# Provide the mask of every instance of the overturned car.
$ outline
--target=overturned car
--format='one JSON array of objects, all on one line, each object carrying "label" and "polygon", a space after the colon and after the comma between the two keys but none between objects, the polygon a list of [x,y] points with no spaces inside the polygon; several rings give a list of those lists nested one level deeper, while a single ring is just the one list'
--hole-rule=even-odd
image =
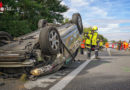
[{"label": "overturned car", "polygon": [[13,39],[8,33],[0,31],[0,73],[1,71],[3,75],[10,77],[14,77],[23,74],[21,73],[26,73],[27,75],[31,77],[35,77],[41,75],[52,73],[58,70],[63,66],[74,60],[78,52],[78,47],[79,49],[81,39],[81,35],[83,31],[82,19],[79,13],[75,13],[74,15],[73,13],[72,19],[70,22],[63,25],[56,25],[51,23],[47,23],[47,21],[42,19],[42,20],[39,21],[38,24],[39,29],[33,32],[23,36],[19,37],[14,40]]}]

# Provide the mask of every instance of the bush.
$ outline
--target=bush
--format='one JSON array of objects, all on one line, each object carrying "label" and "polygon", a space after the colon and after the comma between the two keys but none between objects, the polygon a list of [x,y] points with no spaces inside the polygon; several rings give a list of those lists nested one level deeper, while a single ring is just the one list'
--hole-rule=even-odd
[{"label": "bush", "polygon": [[37,30],[37,24],[39,19],[45,19],[49,22],[53,22],[55,19],[57,22],[61,22],[63,19],[63,15],[60,13],[66,12],[68,9],[68,7],[64,5],[61,4],[62,0],[17,0],[17,3],[16,0],[2,0],[4,7],[11,7],[11,10],[6,10],[1,14],[0,15],[0,31],[5,31],[11,34],[12,36],[17,37],[23,35],[32,31]]},{"label": "bush", "polygon": [[9,33],[13,36],[17,37],[25,34],[31,32],[31,30],[29,26],[29,23],[28,22],[24,20],[25,21],[9,21],[8,23],[6,22],[0,22],[0,23],[2,26],[0,29],[2,31],[8,32]]}]

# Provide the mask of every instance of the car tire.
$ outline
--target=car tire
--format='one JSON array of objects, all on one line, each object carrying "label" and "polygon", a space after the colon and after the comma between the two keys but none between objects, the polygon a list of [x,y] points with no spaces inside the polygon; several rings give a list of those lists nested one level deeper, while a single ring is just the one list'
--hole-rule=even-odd
[{"label": "car tire", "polygon": [[61,39],[60,41],[60,36],[57,29],[55,27],[51,26],[47,26],[41,30],[39,38],[39,42],[42,53],[46,55],[57,55],[55,54],[59,53],[61,45],[61,41],[60,43]]},{"label": "car tire", "polygon": [[76,24],[80,34],[82,34],[83,30],[82,18],[81,17],[79,13],[74,13],[72,17],[72,23]]},{"label": "car tire", "polygon": [[40,19],[42,20],[39,20],[38,24],[38,28],[42,28],[46,26],[47,22],[48,21],[44,19]]},{"label": "car tire", "polygon": [[3,40],[12,41],[13,39],[13,38],[9,33],[2,31],[0,31],[0,42],[0,46],[4,46],[6,43],[1,42]]}]

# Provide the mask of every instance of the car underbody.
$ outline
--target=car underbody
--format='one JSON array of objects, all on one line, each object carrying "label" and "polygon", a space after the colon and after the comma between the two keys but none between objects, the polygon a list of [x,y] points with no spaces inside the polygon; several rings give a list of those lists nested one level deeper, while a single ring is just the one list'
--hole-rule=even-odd
[{"label": "car underbody", "polygon": [[25,73],[30,77],[33,78],[38,76],[47,74],[52,73],[58,70],[66,64],[70,63],[75,58],[76,54],[77,54],[81,39],[81,35],[83,30],[82,21],[80,14],[76,13],[74,15],[73,13],[72,19],[70,22],[63,25],[57,25],[49,23],[48,23],[44,20],[40,20],[39,23],[39,29],[33,32],[14,39],[15,40],[10,41],[5,39],[1,39],[1,42],[7,43],[5,45],[1,44],[0,51],[0,72],[2,72],[3,76],[14,77],[22,74]]}]

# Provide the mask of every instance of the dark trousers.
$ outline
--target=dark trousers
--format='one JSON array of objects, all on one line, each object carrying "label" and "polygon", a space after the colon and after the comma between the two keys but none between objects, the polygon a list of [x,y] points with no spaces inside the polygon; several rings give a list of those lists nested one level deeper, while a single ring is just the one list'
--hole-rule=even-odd
[{"label": "dark trousers", "polygon": [[121,46],[118,46],[118,50],[122,49],[121,48]]},{"label": "dark trousers", "polygon": [[96,46],[92,45],[91,48],[87,48],[88,53],[87,51],[87,57],[90,58],[91,56],[91,52],[92,50],[95,51],[95,56],[97,59],[98,55],[98,50],[99,50],[98,46]]},{"label": "dark trousers", "polygon": [[91,48],[87,48],[87,58],[89,58],[90,60],[91,54]]},{"label": "dark trousers", "polygon": [[84,48],[81,48],[80,51],[80,52],[83,56],[84,52]]}]

